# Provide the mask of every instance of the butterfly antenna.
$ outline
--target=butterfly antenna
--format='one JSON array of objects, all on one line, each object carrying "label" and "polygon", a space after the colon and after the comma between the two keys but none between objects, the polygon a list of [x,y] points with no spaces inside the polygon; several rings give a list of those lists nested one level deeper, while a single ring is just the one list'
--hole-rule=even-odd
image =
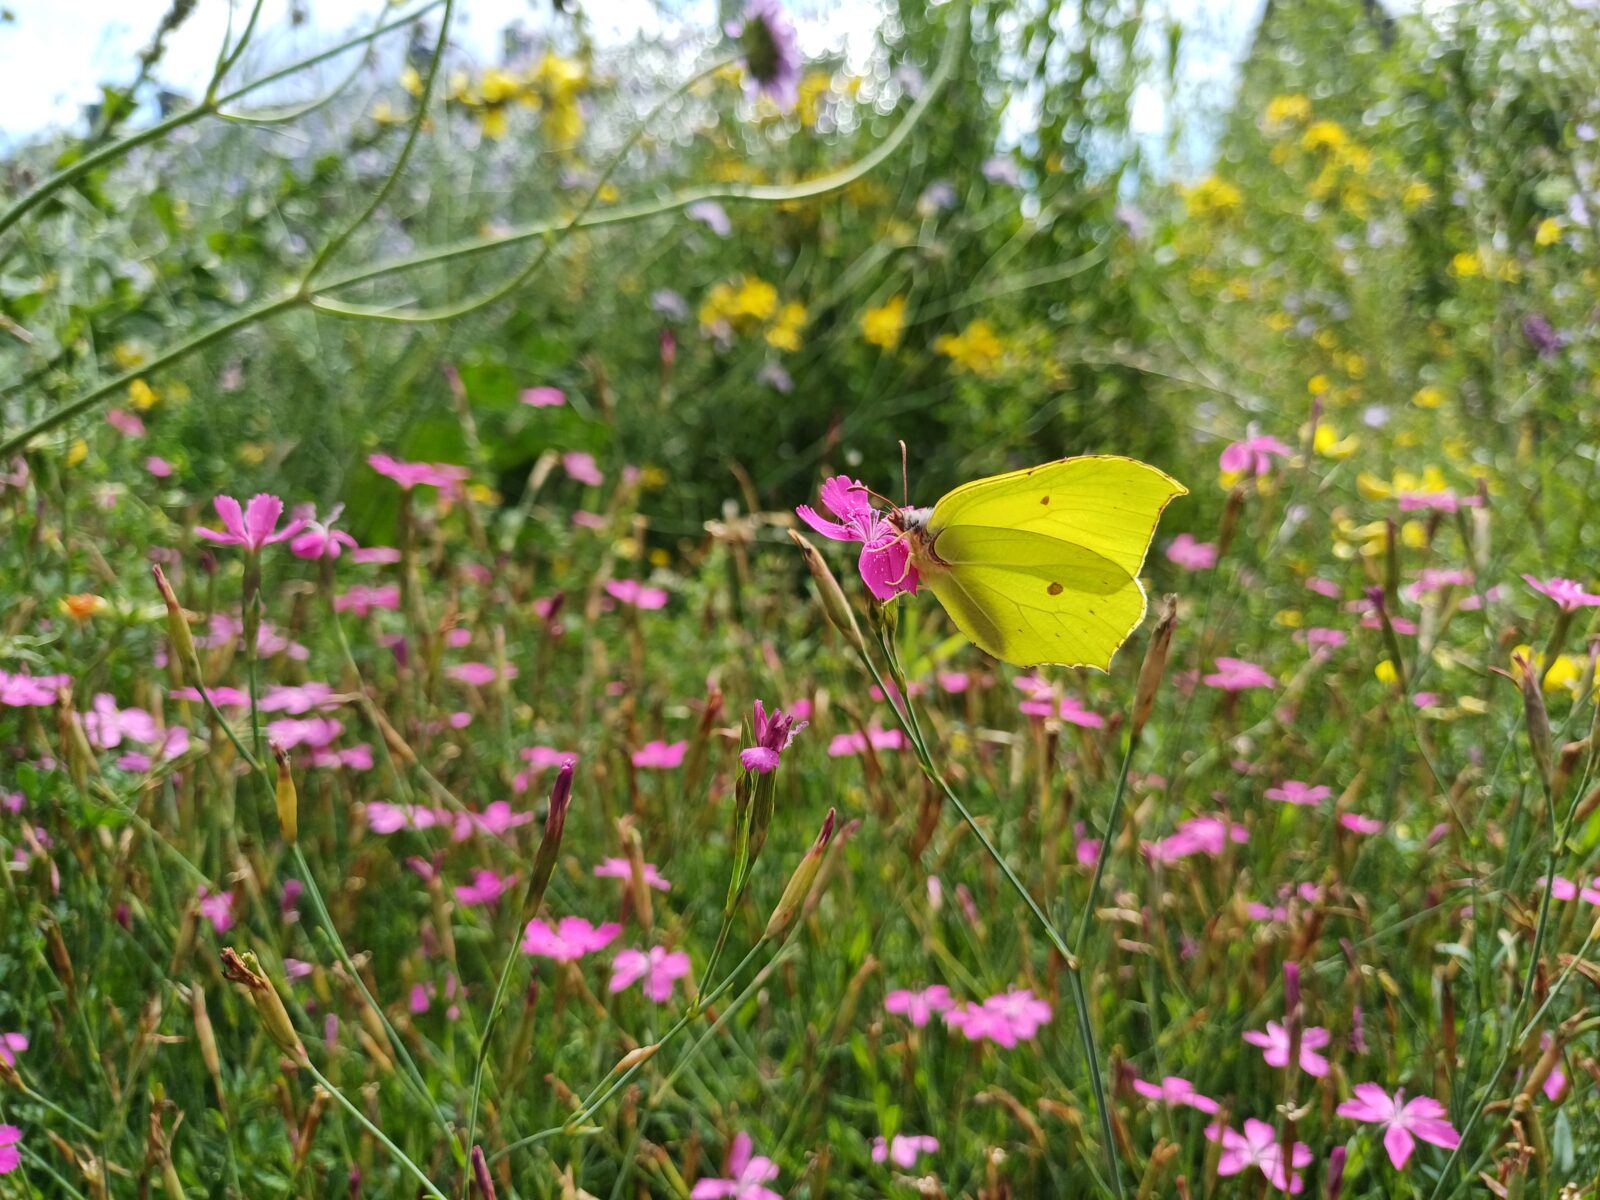
[{"label": "butterfly antenna", "polygon": [[899,442],[902,460],[903,506],[909,507],[908,458],[907,445],[902,438]]}]

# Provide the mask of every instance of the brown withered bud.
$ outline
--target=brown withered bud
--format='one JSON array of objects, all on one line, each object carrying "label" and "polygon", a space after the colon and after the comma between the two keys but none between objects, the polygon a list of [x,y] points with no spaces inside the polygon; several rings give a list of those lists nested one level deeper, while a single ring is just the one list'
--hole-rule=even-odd
[{"label": "brown withered bud", "polygon": [[307,1061],[307,1055],[277,989],[262,971],[254,953],[247,951],[241,954],[226,946],[221,952],[224,977],[239,986],[256,1011],[265,1030],[275,1043],[297,1063]]},{"label": "brown withered bud", "polygon": [[1152,713],[1164,672],[1177,619],[1177,596],[1170,594],[1163,598],[1156,627],[1152,634],[1138,680],[1130,734],[1132,739],[1137,740]]}]

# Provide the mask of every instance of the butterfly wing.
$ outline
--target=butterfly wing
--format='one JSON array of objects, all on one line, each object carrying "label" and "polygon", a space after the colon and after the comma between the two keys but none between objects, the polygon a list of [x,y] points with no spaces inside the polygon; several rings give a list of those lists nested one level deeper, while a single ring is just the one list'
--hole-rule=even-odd
[{"label": "butterfly wing", "polygon": [[1083,456],[981,480],[957,488],[938,501],[927,521],[927,545],[918,564],[923,578],[964,633],[982,649],[1001,660],[1024,666],[1052,663],[1108,669],[1112,656],[1143,618],[1147,601],[1138,577],[1162,510],[1186,488],[1154,467],[1120,456]]},{"label": "butterfly wing", "polygon": [[934,546],[939,560],[923,569],[922,578],[964,634],[986,653],[1021,667],[1049,663],[1108,669],[1113,654],[1143,618],[1147,602],[1141,583],[1118,564],[1072,543],[1031,531],[956,524],[939,532]]},{"label": "butterfly wing", "polygon": [[1129,576],[1139,575],[1160,515],[1170,500],[1187,493],[1187,488],[1153,466],[1122,456],[1078,456],[972,482],[950,491],[936,504],[928,522],[929,533],[936,536],[940,530],[958,524],[1023,530],[1072,543],[1122,567]]}]

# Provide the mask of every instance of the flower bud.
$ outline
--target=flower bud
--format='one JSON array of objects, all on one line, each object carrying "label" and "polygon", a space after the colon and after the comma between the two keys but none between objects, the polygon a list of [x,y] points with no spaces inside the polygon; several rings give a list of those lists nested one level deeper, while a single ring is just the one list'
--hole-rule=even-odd
[{"label": "flower bud", "polygon": [[481,1146],[473,1145],[471,1152],[471,1166],[475,1185],[481,1200],[496,1200],[496,1190],[489,1168],[487,1159]]},{"label": "flower bud", "polygon": [[166,607],[168,635],[173,651],[172,657],[179,679],[183,679],[183,672],[197,662],[195,647],[187,615],[179,603],[171,586],[159,564],[152,564],[152,570],[156,584]]},{"label": "flower bud", "polygon": [[840,585],[817,549],[797,531],[789,530],[789,536],[801,551],[805,564],[812,577],[825,612],[829,620],[859,652],[865,653],[865,642],[853,612]]},{"label": "flower bud", "polygon": [[297,841],[298,823],[298,800],[287,751],[272,743],[271,749],[277,765],[277,778],[275,795],[276,807],[281,829],[286,843],[291,846]]},{"label": "flower bud", "polygon": [[570,759],[561,765],[550,795],[544,832],[533,863],[523,906],[521,920],[523,924],[536,916],[556,864],[564,828],[565,819],[570,803],[575,764]]},{"label": "flower bud", "polygon": [[224,978],[241,986],[244,994],[256,1011],[264,1029],[274,1042],[297,1063],[308,1061],[305,1050],[276,988],[261,970],[255,954],[249,951],[240,954],[226,946],[221,952]]},{"label": "flower bud", "polygon": [[1149,642],[1138,680],[1130,736],[1137,740],[1152,713],[1157,693],[1163,677],[1177,618],[1177,596],[1170,594],[1163,598],[1158,622]]},{"label": "flower bud", "polygon": [[1514,654],[1512,660],[1517,669],[1517,679],[1523,695],[1527,729],[1530,744],[1543,786],[1547,789],[1552,789],[1554,758],[1552,733],[1543,696],[1541,672],[1524,654]]},{"label": "flower bud", "polygon": [[825,852],[832,838],[836,819],[836,810],[830,807],[818,836],[791,876],[770,918],[762,939],[772,941],[781,939],[787,932],[809,893],[820,870]]},{"label": "flower bud", "polygon": [[198,981],[192,981],[189,988],[193,1022],[203,1064],[213,1077],[220,1076],[221,1064],[213,1025],[209,1017],[203,988]]}]

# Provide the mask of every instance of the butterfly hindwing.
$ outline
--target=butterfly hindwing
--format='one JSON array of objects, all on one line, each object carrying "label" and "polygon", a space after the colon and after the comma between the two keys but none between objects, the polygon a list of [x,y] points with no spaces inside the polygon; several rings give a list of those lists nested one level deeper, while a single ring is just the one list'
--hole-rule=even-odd
[{"label": "butterfly hindwing", "polygon": [[939,529],[932,548],[938,562],[922,576],[962,632],[983,650],[1001,660],[1024,666],[1051,663],[1107,669],[1113,654],[1143,618],[1147,598],[1139,581],[1116,562],[1071,542],[1027,530],[958,524]]}]

